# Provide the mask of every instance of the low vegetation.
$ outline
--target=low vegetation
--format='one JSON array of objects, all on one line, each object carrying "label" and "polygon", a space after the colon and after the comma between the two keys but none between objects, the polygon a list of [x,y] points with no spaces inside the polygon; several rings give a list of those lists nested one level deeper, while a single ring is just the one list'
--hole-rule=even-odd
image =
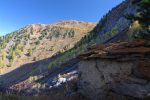
[{"label": "low vegetation", "polygon": [[[80,23],[81,24],[77,24],[75,23],[79,23],[78,21],[63,21],[61,22],[55,23],[51,25],[45,25],[35,24],[27,26],[9,34],[8,34],[5,36],[0,37],[0,67],[7,67],[16,66],[16,64],[15,62],[17,61],[21,63],[21,65],[32,61],[36,61],[42,59],[44,59],[53,55],[56,55],[60,53],[63,53],[68,50],[72,48],[74,44],[80,40],[80,38],[84,36],[86,32],[90,30],[96,25],[93,23],[80,22]],[[57,40],[58,41],[63,41],[64,43],[57,43]],[[62,59],[62,62],[67,59],[64,58],[66,57],[60,59]],[[64,27],[64,24],[68,24],[67,27]],[[68,58],[68,56],[70,54],[66,54]],[[83,29],[79,28],[82,27],[83,27]]]}]

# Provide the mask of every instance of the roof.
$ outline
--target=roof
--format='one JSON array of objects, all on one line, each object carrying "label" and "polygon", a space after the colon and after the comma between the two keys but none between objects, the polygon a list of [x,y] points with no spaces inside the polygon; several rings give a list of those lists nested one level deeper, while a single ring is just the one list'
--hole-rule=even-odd
[{"label": "roof", "polygon": [[115,59],[115,60],[117,59],[121,61],[122,60],[132,60],[132,59],[134,60],[138,58],[142,59],[145,55],[146,54],[150,54],[150,44],[147,40],[141,39],[137,39],[130,41],[126,42],[112,43],[103,44],[97,45],[92,46],[88,48],[88,51],[83,54],[79,55],[79,57],[78,58],[82,60],[93,59]]}]

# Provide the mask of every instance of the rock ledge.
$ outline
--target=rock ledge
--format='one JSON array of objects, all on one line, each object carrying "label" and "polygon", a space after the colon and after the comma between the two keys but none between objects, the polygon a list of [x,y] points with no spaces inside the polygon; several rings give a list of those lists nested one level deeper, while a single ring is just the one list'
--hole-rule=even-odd
[{"label": "rock ledge", "polygon": [[149,98],[150,96],[150,45],[148,41],[140,39],[132,40],[134,41],[115,43],[103,44],[95,46],[90,47],[88,52],[85,53],[80,55],[79,58],[81,60],[79,66],[80,79],[79,84],[79,91],[85,96],[92,99],[97,100],[106,98],[108,94],[112,91],[117,94],[122,95],[130,96],[136,98]]}]

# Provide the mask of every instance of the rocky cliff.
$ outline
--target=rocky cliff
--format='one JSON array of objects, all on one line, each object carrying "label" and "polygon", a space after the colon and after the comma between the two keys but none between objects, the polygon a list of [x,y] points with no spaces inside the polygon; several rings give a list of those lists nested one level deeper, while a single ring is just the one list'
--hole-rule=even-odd
[{"label": "rocky cliff", "polygon": [[115,43],[109,43],[91,47],[89,51],[86,53],[79,56],[81,60],[80,64],[79,65],[79,69],[80,77],[79,75],[80,80],[79,84],[80,92],[88,98],[90,98],[93,100],[105,100],[109,93],[112,92],[122,95],[130,96],[134,98],[148,98],[150,93],[150,82],[149,78],[150,78],[149,72],[150,60],[150,45],[148,41],[144,40],[132,40],[134,41]]},{"label": "rocky cliff", "polygon": [[98,34],[103,34],[109,31],[114,27],[117,27],[118,31],[120,31],[126,28],[127,27],[129,27],[130,23],[131,22],[124,17],[128,14],[135,14],[137,9],[137,6],[136,5],[132,5],[131,0],[126,0],[122,2],[122,3],[115,7],[104,16],[100,21],[96,27],[95,30]]}]

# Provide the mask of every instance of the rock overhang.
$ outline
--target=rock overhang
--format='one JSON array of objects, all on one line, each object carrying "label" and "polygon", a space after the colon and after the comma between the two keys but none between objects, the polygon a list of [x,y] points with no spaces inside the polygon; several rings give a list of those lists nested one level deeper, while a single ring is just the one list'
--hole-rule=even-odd
[{"label": "rock overhang", "polygon": [[[102,44],[89,47],[87,52],[78,56],[80,60],[79,67],[79,72],[82,74],[79,77],[80,80],[79,83],[81,85],[81,89],[80,89],[85,96],[90,97],[92,98],[97,96],[97,99],[94,100],[96,100],[104,96],[105,97],[109,90],[111,90],[116,93],[121,95],[125,95],[138,98],[145,98],[149,97],[150,91],[149,86],[150,88],[150,45],[148,40],[140,39],[135,39],[135,40],[124,42]],[[92,85],[94,84],[99,84],[97,85]],[[144,94],[143,92],[142,90],[144,90]]]},{"label": "rock overhang", "polygon": [[150,53],[150,45],[148,41],[143,39],[137,39],[130,41],[126,42],[114,43],[103,44],[97,45],[92,46],[87,49],[90,50],[78,56],[79,59],[81,60],[98,59],[107,59],[119,61],[124,61],[128,60],[126,61],[133,60],[131,61],[136,60],[142,60],[147,59],[147,57]]}]

